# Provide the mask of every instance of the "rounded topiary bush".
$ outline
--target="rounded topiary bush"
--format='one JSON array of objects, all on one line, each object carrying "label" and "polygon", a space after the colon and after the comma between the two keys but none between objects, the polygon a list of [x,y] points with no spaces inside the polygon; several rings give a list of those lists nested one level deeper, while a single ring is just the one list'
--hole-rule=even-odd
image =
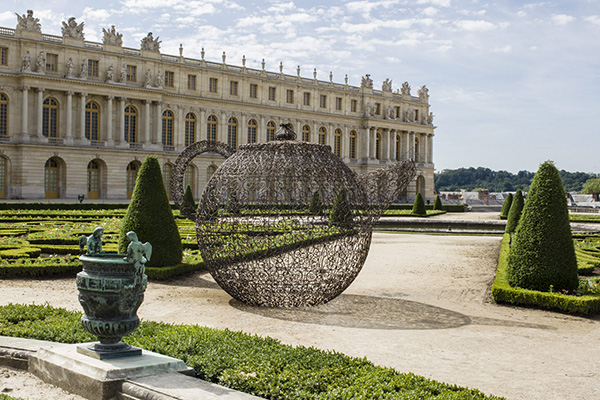
[{"label": "rounded topiary bush", "polygon": [[434,205],[433,209],[436,210],[443,210],[443,208],[441,200],[439,194],[435,197]]},{"label": "rounded topiary bush", "polygon": [[174,219],[163,182],[160,166],[156,156],[148,156],[143,163],[139,171],[130,203],[125,216],[121,222],[119,242],[119,253],[126,253],[129,242],[126,237],[126,232],[135,231],[140,241],[152,244],[152,258],[145,266],[154,267],[169,266],[181,263],[182,257],[182,244],[178,229]]},{"label": "rounded topiary bush", "polygon": [[194,199],[191,186],[188,184],[186,187],[184,194],[184,200],[185,204],[190,206],[194,211],[197,207],[197,206]]},{"label": "rounded topiary bush", "polygon": [[509,254],[507,277],[510,285],[527,289],[541,291],[549,291],[551,286],[557,291],[562,289],[573,290],[577,288],[579,283],[576,257],[570,227],[566,196],[559,174],[553,163],[548,161],[542,164],[534,177],[515,235],[515,239]]},{"label": "rounded topiary bush", "polygon": [[412,209],[411,214],[421,216],[425,216],[426,214],[425,204],[422,196],[420,192],[418,192]]},{"label": "rounded topiary bush", "polygon": [[509,211],[510,210],[513,199],[513,197],[512,193],[509,193],[505,199],[502,206],[500,214],[500,218],[503,219],[507,219]]},{"label": "rounded topiary bush", "polygon": [[514,233],[518,225],[522,212],[524,204],[524,199],[521,190],[517,190],[514,196],[509,210],[507,216],[508,217],[507,222],[505,229],[505,233]]}]

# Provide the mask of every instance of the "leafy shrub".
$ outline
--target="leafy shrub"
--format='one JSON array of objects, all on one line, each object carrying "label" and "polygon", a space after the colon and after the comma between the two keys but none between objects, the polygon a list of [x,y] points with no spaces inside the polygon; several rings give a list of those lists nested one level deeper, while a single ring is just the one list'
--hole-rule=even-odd
[{"label": "leafy shrub", "polygon": [[510,208],[508,212],[507,222],[505,230],[506,233],[511,233],[515,232],[519,222],[522,212],[524,204],[524,199],[521,190],[517,190],[512,200]]},{"label": "leafy shrub", "polygon": [[[393,369],[380,367],[363,358],[350,357],[334,351],[327,351],[299,346],[284,345],[275,339],[226,330],[221,330],[193,325],[176,325],[154,322],[142,321],[139,328],[132,334],[122,339],[127,343],[155,352],[181,359],[195,371],[197,377],[269,399],[288,400],[321,399],[429,399],[476,400],[481,399],[500,400],[495,396],[487,396],[479,391],[438,382],[410,373],[400,373]],[[9,305],[0,307],[0,335],[6,335],[72,343],[77,343],[96,340],[81,328],[80,320],[81,314],[51,307],[47,305]]]},{"label": "leafy shrub", "polygon": [[508,194],[503,203],[500,214],[500,218],[504,220],[505,219],[507,219],[509,211],[510,210],[513,199],[513,197],[512,193],[508,193]]},{"label": "leafy shrub", "polygon": [[[465,212],[465,204],[442,204],[442,209],[448,212]],[[392,204],[388,207],[388,210],[412,210],[413,204],[400,204],[396,203]],[[433,210],[433,205],[425,205],[426,210]]]},{"label": "leafy shrub", "polygon": [[27,246],[23,247],[14,248],[10,249],[0,250],[0,258],[8,259],[29,258],[33,258],[38,257],[41,253],[41,249],[38,247],[30,247]]},{"label": "leafy shrub", "polygon": [[159,267],[180,264],[182,257],[182,247],[181,240],[166,193],[164,186],[159,163],[156,156],[148,156],[143,163],[139,171],[132,197],[126,214],[121,223],[119,243],[119,253],[126,253],[129,242],[126,237],[126,232],[135,231],[140,241],[150,243],[153,247],[151,260],[145,265],[149,267]]},{"label": "leafy shrub", "polygon": [[338,191],[330,214],[329,225],[331,227],[348,228],[352,227],[353,218],[352,211],[349,206],[346,195],[345,191],[343,188]]},{"label": "leafy shrub", "polygon": [[515,242],[512,246],[509,256],[508,281],[511,286],[540,291],[548,291],[551,285],[558,291],[563,290],[571,291],[577,288],[579,283],[577,268],[577,262],[570,227],[566,197],[558,171],[551,162],[545,162],[540,167],[533,180],[523,212],[515,234]]},{"label": "leafy shrub", "polygon": [[309,205],[309,213],[315,215],[319,215],[323,213],[323,205],[320,199],[320,195],[319,195],[318,191],[315,191],[312,196]]},{"label": "leafy shrub", "polygon": [[420,192],[418,192],[412,209],[412,214],[419,216],[424,216],[427,214],[423,198]]},{"label": "leafy shrub", "polygon": [[186,187],[184,194],[184,200],[183,198],[184,203],[190,207],[195,210],[197,206],[194,199],[191,187],[189,184]]},{"label": "leafy shrub", "polygon": [[439,195],[440,194],[436,195],[433,207],[433,210],[443,210],[443,207],[442,202]]}]

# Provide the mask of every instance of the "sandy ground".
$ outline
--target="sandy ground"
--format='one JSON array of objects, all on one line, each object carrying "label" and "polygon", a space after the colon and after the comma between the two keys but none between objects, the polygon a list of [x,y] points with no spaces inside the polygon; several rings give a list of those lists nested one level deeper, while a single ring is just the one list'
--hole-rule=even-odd
[{"label": "sandy ground", "polygon": [[[568,400],[600,398],[600,358],[597,351],[600,338],[600,318],[583,318],[537,310],[496,305],[490,298],[489,290],[494,276],[500,241],[500,237],[419,235],[375,233],[371,250],[362,272],[344,294],[326,305],[303,309],[269,309],[244,306],[222,291],[205,272],[165,283],[150,283],[138,315],[144,319],[193,324],[243,331],[277,338],[286,343],[336,350],[352,356],[365,356],[376,364],[393,367],[402,372],[411,372],[441,381],[470,387],[514,400],[529,399],[555,399]],[[1,304],[42,302],[79,311],[74,278],[36,281],[0,280]],[[11,395],[39,399],[63,399],[67,397],[29,391],[22,395],[15,387]],[[0,386],[5,385],[1,373]]]}]

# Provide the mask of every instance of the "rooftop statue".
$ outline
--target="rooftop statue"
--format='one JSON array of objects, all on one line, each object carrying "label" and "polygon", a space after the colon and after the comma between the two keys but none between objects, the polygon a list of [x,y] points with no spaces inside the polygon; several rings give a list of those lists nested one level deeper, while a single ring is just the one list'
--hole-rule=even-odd
[{"label": "rooftop statue", "polygon": [[27,10],[27,14],[20,15],[15,13],[18,19],[18,23],[16,29],[19,30],[23,30],[41,33],[41,25],[39,22],[39,18],[33,18],[33,10]]},{"label": "rooftop statue", "polygon": [[142,50],[146,50],[158,52],[160,49],[160,45],[161,41],[159,41],[159,37],[158,36],[155,40],[153,37],[152,32],[149,32],[146,37],[141,40],[141,48]]},{"label": "rooftop statue", "polygon": [[410,87],[409,83],[405,81],[402,85],[401,88],[401,93],[402,95],[406,95],[410,96],[411,87]]},{"label": "rooftop statue", "polygon": [[419,88],[417,93],[419,98],[423,100],[427,100],[429,98],[428,91],[429,93],[429,89],[424,85]]},{"label": "rooftop statue", "polygon": [[391,92],[392,90],[392,80],[391,80],[388,78],[387,78],[383,81],[382,86],[382,91],[387,92]]},{"label": "rooftop statue", "polygon": [[77,24],[75,17],[70,17],[67,22],[62,22],[63,27],[61,28],[63,37],[68,37],[76,39],[84,39],[83,30],[84,23]]},{"label": "rooftop statue", "polygon": [[370,77],[370,74],[366,74],[361,80],[361,88],[373,88],[373,81]]},{"label": "rooftop statue", "polygon": [[123,35],[117,32],[114,25],[113,24],[109,30],[102,28],[103,34],[103,43],[111,45],[122,46],[123,42],[122,37]]}]

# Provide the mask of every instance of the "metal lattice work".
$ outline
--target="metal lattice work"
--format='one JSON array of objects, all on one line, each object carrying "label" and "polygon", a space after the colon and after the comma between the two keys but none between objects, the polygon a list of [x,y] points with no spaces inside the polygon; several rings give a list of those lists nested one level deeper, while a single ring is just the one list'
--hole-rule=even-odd
[{"label": "metal lattice work", "polygon": [[206,266],[218,284],[234,298],[247,304],[275,307],[288,307],[314,305],[329,301],[344,291],[357,276],[365,261],[371,240],[372,227],[379,214],[406,186],[415,175],[414,163],[408,162],[360,178],[332,153],[329,146],[295,141],[295,134],[287,125],[283,125],[273,142],[243,145],[218,168],[206,186],[197,211],[196,227],[198,244]]}]

